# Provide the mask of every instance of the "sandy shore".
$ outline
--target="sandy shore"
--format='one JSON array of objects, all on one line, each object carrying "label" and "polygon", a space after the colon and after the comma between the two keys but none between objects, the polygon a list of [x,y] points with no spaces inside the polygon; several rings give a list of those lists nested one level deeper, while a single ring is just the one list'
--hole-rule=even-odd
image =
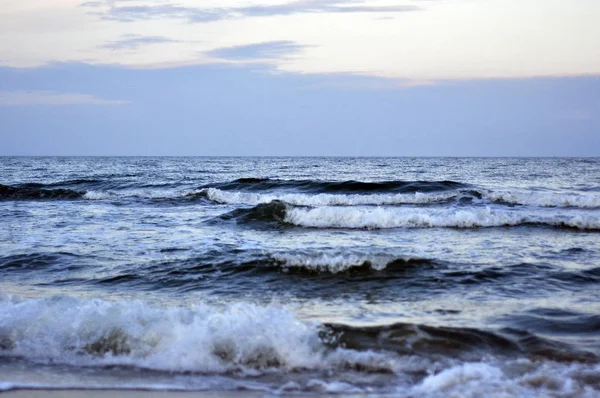
[{"label": "sandy shore", "polygon": [[170,391],[116,390],[51,390],[36,389],[32,390],[19,390],[0,392],[0,397],[5,398],[113,398],[117,397],[130,398],[216,398],[221,397],[223,398],[262,397],[266,396],[263,392],[241,391],[209,391],[187,392]]}]

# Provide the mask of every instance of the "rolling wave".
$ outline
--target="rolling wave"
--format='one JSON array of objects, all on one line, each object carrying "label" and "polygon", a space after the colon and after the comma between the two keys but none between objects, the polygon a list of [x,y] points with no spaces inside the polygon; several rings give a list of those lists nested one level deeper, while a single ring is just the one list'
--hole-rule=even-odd
[{"label": "rolling wave", "polygon": [[297,193],[271,192],[267,193],[242,191],[231,191],[214,188],[204,188],[191,194],[197,196],[206,198],[216,203],[229,204],[243,204],[254,205],[277,200],[296,206],[338,206],[391,205],[414,204],[421,205],[445,203],[451,201],[462,203],[494,203],[508,205],[515,205],[547,207],[600,208],[600,194],[592,193],[525,192],[514,191],[497,191],[473,188],[469,189],[450,190],[443,192],[426,192],[418,191],[411,193],[331,194],[321,193]]},{"label": "rolling wave", "polygon": [[399,181],[367,182],[351,181],[333,182],[309,180],[293,180],[259,179],[250,178],[215,184],[197,189],[187,188],[176,183],[137,184],[130,182],[109,181],[94,179],[79,179],[48,183],[26,183],[15,186],[0,185],[0,200],[74,200],[78,199],[97,200],[133,199],[194,201],[199,198],[222,204],[243,205],[255,205],[278,201],[297,206],[321,207],[326,206],[388,206],[411,205],[434,205],[450,203],[465,205],[473,204],[477,205],[492,204],[520,206],[595,209],[600,209],[600,195],[596,192],[555,192],[495,190],[473,187],[466,184],[452,181]]},{"label": "rolling wave", "polygon": [[327,273],[334,274],[351,272],[352,273],[370,273],[380,271],[392,272],[397,271],[403,272],[407,269],[425,266],[431,266],[436,263],[432,260],[415,257],[401,257],[379,254],[339,253],[325,253],[311,254],[285,253],[283,254],[274,254],[272,257],[278,266],[287,272],[294,271],[294,272]]},{"label": "rolling wave", "polygon": [[569,193],[547,192],[531,192],[509,191],[489,191],[484,194],[484,197],[494,202],[518,205],[527,205],[543,207],[563,207],[586,208],[600,208],[600,194],[596,193]]},{"label": "rolling wave", "polygon": [[[147,286],[184,288],[188,287],[195,288],[206,285],[206,288],[218,288],[224,284],[235,284],[240,290],[244,284],[254,285],[257,278],[266,276],[272,283],[289,284],[287,289],[295,289],[294,282],[288,280],[286,276],[306,277],[306,283],[313,282],[337,283],[339,274],[345,278],[340,282],[347,281],[349,276],[353,281],[384,281],[389,278],[405,278],[409,272],[438,267],[434,260],[416,257],[388,255],[375,253],[346,253],[334,252],[320,254],[298,253],[276,253],[265,255],[246,253],[218,253],[176,261],[155,263],[136,273],[112,274],[98,277],[87,281],[94,284],[138,286],[147,287]],[[273,275],[281,275],[281,278],[274,279]]]},{"label": "rolling wave", "polygon": [[[463,194],[455,192],[435,193],[424,193],[420,192],[391,194],[331,194],[319,193],[315,194],[297,193],[256,193],[252,192],[228,191],[215,188],[204,188],[195,194],[206,198],[214,202],[224,204],[248,204],[255,205],[263,203],[268,203],[275,200],[298,206],[342,206],[365,205],[389,205],[412,204],[424,204],[444,202]],[[465,196],[470,193],[464,193]]]},{"label": "rolling wave", "polygon": [[600,214],[593,212],[545,211],[532,209],[494,209],[489,207],[473,208],[415,208],[393,207],[301,207],[289,205],[281,201],[276,200],[247,209],[238,209],[220,216],[220,220],[234,220],[240,224],[247,224],[275,222],[280,224],[314,228],[373,229],[406,228],[432,228],[436,227],[463,228],[500,227],[528,225],[536,225],[587,230],[600,230]]}]

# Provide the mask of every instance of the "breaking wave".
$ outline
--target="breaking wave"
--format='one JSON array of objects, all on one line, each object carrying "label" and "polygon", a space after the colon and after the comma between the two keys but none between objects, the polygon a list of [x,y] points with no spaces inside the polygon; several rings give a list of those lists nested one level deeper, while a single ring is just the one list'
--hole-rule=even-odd
[{"label": "breaking wave", "polygon": [[401,357],[407,355],[455,357],[475,360],[489,354],[516,354],[559,361],[595,363],[599,359],[592,353],[575,351],[565,344],[543,338],[521,330],[504,329],[497,333],[469,328],[438,327],[403,323],[379,326],[361,327],[339,324],[322,324],[299,320],[292,312],[278,307],[241,303],[219,308],[201,304],[193,307],[156,307],[137,301],[121,301],[85,300],[62,296],[46,299],[20,299],[5,297],[0,300],[0,358],[23,358],[42,363],[50,362],[77,365],[103,366],[122,365],[158,370],[183,372],[221,373],[235,371],[263,371],[274,369],[289,371],[314,370],[357,370],[363,372],[396,372],[401,366]]},{"label": "breaking wave", "polygon": [[370,351],[356,351],[340,347],[333,349],[322,341],[322,325],[298,320],[293,313],[281,308],[241,303],[222,308],[200,305],[189,308],[179,307],[163,308],[151,306],[137,301],[112,302],[99,300],[81,300],[69,297],[55,297],[48,299],[31,299],[22,301],[6,297],[0,303],[0,358],[21,358],[40,363],[55,363],[90,366],[128,366],[173,372],[195,372],[216,374],[241,371],[254,373],[277,369],[287,371],[316,370],[344,370],[359,369],[365,372],[392,372],[396,364],[387,354]]},{"label": "breaking wave", "polygon": [[[201,304],[193,307],[158,307],[135,301],[84,300],[66,296],[24,300],[3,296],[0,300],[0,361],[26,361],[28,367],[50,363],[94,369],[144,369],[152,370],[145,382],[137,374],[136,388],[161,389],[162,372],[168,372],[171,388],[186,390],[195,387],[185,383],[186,377],[228,376],[233,383],[273,392],[352,393],[381,392],[403,397],[426,396],[480,396],[481,391],[519,396],[596,396],[600,390],[598,357],[594,353],[578,351],[565,344],[543,338],[525,331],[510,329],[491,331],[461,327],[432,326],[406,323],[363,327],[343,324],[326,324],[301,320],[284,308],[241,303],[218,308]],[[4,390],[45,386],[6,379],[0,387]],[[133,388],[126,379],[122,384],[114,384],[111,388]],[[184,381],[179,385],[171,373],[177,373]]]}]

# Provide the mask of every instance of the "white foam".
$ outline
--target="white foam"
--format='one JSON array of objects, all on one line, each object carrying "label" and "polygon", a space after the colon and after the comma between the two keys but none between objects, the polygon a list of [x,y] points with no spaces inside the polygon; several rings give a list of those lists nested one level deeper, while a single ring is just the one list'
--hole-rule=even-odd
[{"label": "white foam", "polygon": [[504,377],[502,371],[496,367],[483,363],[467,363],[444,370],[437,374],[426,377],[420,385],[416,386],[415,392],[424,393],[447,392],[455,389],[459,387],[463,389],[468,389],[476,384],[480,384],[498,383],[502,381]]},{"label": "white foam", "polygon": [[285,222],[300,226],[322,228],[362,228],[377,229],[411,227],[448,227],[463,228],[509,226],[514,226],[529,223],[537,223],[552,226],[563,226],[584,229],[600,229],[600,215],[594,212],[542,211],[530,210],[494,209],[490,207],[480,208],[408,208],[372,207],[320,207],[316,208],[287,208]]},{"label": "white foam", "polygon": [[500,201],[513,204],[539,206],[544,207],[567,207],[590,208],[600,208],[600,194],[596,193],[570,193],[548,192],[534,192],[512,191],[491,191],[484,193],[483,197],[493,201]]},{"label": "white foam", "polygon": [[[91,366],[124,365],[177,372],[182,371],[214,375],[236,371],[246,386],[269,390],[273,384],[251,383],[246,376],[269,372],[269,380],[281,383],[274,391],[301,391],[323,393],[352,393],[396,390],[395,396],[428,397],[478,397],[482,395],[504,397],[543,397],[548,396],[597,397],[600,392],[598,377],[600,365],[585,363],[557,363],[551,361],[486,357],[482,362],[461,363],[460,359],[414,356],[399,356],[390,352],[356,351],[342,348],[326,349],[318,336],[318,324],[298,320],[292,312],[277,307],[248,304],[236,304],[221,308],[207,306],[162,308],[135,301],[84,300],[68,297],[20,300],[3,296],[0,300],[0,339],[3,347],[0,351],[0,358],[21,357],[34,362]],[[114,388],[174,389],[207,388],[226,385],[216,380],[189,384],[186,380],[163,375],[159,378],[152,376],[146,381],[141,378],[114,384]],[[111,334],[123,337],[123,352],[103,353],[89,348]],[[72,382],[74,375],[67,381],[37,386],[41,388],[107,388],[104,384]],[[4,374],[0,383],[0,391],[34,386],[17,376],[15,380]],[[414,375],[427,371],[430,375],[413,383]],[[311,378],[294,377],[305,372]]]},{"label": "white foam", "polygon": [[379,271],[385,269],[388,264],[394,260],[401,259],[409,261],[412,257],[397,257],[386,254],[375,254],[353,253],[320,253],[316,254],[310,253],[292,253],[277,254],[271,255],[274,259],[282,263],[284,268],[303,268],[312,271],[336,273],[347,271],[353,267],[360,266],[368,262],[371,269]]},{"label": "white foam", "polygon": [[291,193],[261,193],[230,191],[225,191],[214,188],[208,188],[200,191],[205,193],[208,199],[223,204],[243,204],[256,205],[270,202],[274,200],[279,200],[292,205],[301,206],[343,206],[366,205],[388,205],[411,204],[424,204],[438,202],[453,198],[458,194],[455,192],[433,193],[423,193],[419,192],[408,194],[371,194],[367,195],[351,194],[313,194]]},{"label": "white foam", "polygon": [[151,199],[169,199],[180,198],[190,194],[193,191],[188,191],[182,192],[181,190],[167,189],[129,189],[127,190],[118,190],[88,191],[83,195],[83,199],[92,200],[121,199],[126,198]]},{"label": "white foam", "polygon": [[[436,374],[428,376],[420,383],[410,389],[410,396],[417,397],[481,397],[481,395],[499,397],[578,397],[585,398],[598,397],[600,393],[598,389],[597,376],[600,366],[583,364],[564,364],[552,362],[538,363],[524,359],[505,362],[486,363],[482,362],[460,364],[447,368]],[[399,389],[404,393],[406,388]]]},{"label": "white foam", "polygon": [[0,380],[0,391],[8,391],[13,389],[16,387],[14,383],[6,382],[1,382]]}]

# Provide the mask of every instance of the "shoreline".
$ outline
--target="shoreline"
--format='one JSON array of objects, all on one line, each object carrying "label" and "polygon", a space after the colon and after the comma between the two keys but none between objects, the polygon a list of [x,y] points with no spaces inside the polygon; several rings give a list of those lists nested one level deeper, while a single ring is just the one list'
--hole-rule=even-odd
[{"label": "shoreline", "polygon": [[271,394],[264,392],[246,390],[198,391],[171,390],[117,389],[85,389],[81,388],[73,389],[65,389],[33,388],[29,389],[20,388],[16,389],[0,391],[0,397],[5,398],[112,398],[116,397],[133,398],[213,398],[224,397],[222,398],[263,397]]},{"label": "shoreline", "polygon": [[379,394],[365,393],[332,394],[330,393],[285,392],[273,393],[265,391],[239,390],[200,390],[196,391],[174,390],[121,389],[94,389],[76,388],[72,389],[58,388],[18,388],[7,390],[0,390],[0,398],[114,398],[118,397],[127,398],[247,398],[297,396],[310,397],[315,396],[329,398],[336,398],[351,397],[355,398],[370,397],[378,397],[382,398],[394,396],[386,393]]}]

